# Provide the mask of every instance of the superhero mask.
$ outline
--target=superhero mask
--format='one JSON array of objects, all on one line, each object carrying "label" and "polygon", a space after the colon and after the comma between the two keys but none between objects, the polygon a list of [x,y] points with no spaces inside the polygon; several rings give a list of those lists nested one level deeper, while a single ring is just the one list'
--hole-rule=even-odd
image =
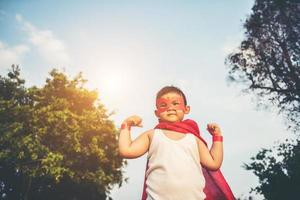
[{"label": "superhero mask", "polygon": [[171,109],[178,110],[185,110],[186,108],[185,104],[184,106],[184,101],[182,97],[181,98],[177,97],[175,97],[173,98],[168,99],[164,98],[160,98],[156,100],[156,106],[158,115],[159,114],[166,111]]}]

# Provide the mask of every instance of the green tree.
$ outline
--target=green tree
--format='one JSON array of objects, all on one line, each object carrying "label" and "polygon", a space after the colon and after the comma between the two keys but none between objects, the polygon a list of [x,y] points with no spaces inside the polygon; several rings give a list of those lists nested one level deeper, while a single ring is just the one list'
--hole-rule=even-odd
[{"label": "green tree", "polygon": [[269,200],[296,199],[299,197],[300,193],[299,189],[300,179],[300,144],[299,140],[297,141],[288,141],[276,146],[272,149],[262,149],[256,156],[251,158],[252,162],[244,165],[247,170],[252,170],[259,179],[260,185],[252,189],[252,191],[256,191],[258,193],[263,194],[264,198]]},{"label": "green tree", "polygon": [[80,74],[73,79],[69,79],[65,74],[56,70],[52,70],[48,79],[43,87],[35,87],[25,88],[24,81],[20,77],[19,67],[13,66],[12,71],[8,73],[8,77],[0,77],[0,195],[0,199],[77,199],[105,199],[109,197],[109,193],[115,183],[121,185],[124,180],[121,168],[127,163],[118,155],[117,136],[118,131],[104,107],[100,102],[96,91],[90,91],[84,88],[85,81]]},{"label": "green tree", "polygon": [[[229,80],[237,83],[241,83],[245,86],[244,91],[247,93],[254,93],[258,98],[258,105],[268,108],[278,108],[280,114],[285,118],[288,129],[295,132],[296,138],[299,138],[300,123],[300,21],[300,4],[299,0],[256,0],[252,9],[252,12],[244,24],[245,32],[245,38],[241,43],[239,49],[228,56],[226,62],[229,67]],[[288,140],[284,143],[272,149],[263,149],[253,158],[250,164],[246,164],[245,169],[253,171],[258,177],[261,184],[252,190],[263,195],[267,199],[295,199],[286,197],[299,196],[300,192],[295,186],[300,186],[300,175],[298,172],[300,167],[299,150],[299,139],[294,141]],[[278,193],[288,195],[284,197]]]},{"label": "green tree", "polygon": [[255,93],[259,97],[266,101],[260,101],[267,106],[275,104],[286,117],[296,129],[300,127],[300,48],[300,8],[299,1],[283,0],[256,0],[252,9],[252,13],[245,22],[244,26],[246,30],[245,34],[245,38],[241,43],[239,50],[229,55],[227,62],[230,66],[229,77],[232,81],[243,82],[247,85],[246,91]]}]

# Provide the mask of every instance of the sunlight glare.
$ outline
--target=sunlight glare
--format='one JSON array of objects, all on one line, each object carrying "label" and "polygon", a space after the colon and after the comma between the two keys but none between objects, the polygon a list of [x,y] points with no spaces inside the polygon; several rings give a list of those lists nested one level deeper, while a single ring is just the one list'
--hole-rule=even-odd
[{"label": "sunlight glare", "polygon": [[109,67],[106,68],[106,69],[96,74],[98,74],[98,75],[94,80],[99,93],[99,97],[103,102],[106,106],[113,110],[115,110],[121,107],[122,101],[122,97],[126,96],[126,88],[130,87],[130,79],[132,78],[127,71],[125,67],[121,68],[113,67],[115,68]]}]

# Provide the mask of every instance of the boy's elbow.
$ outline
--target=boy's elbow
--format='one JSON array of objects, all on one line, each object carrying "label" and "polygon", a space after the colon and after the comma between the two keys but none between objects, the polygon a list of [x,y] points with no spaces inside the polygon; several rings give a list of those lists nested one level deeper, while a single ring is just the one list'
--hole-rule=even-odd
[{"label": "boy's elbow", "polygon": [[222,165],[214,165],[212,166],[211,166],[210,170],[215,171],[219,170],[221,166]]},{"label": "boy's elbow", "polygon": [[128,150],[119,150],[119,153],[120,157],[128,159],[133,158],[134,158],[134,157],[130,151]]},{"label": "boy's elbow", "polygon": [[120,149],[119,148],[119,153],[120,157],[125,158],[126,158],[128,154],[127,151]]},{"label": "boy's elbow", "polygon": [[214,171],[216,171],[220,169],[222,163],[211,163],[211,164],[206,166],[207,169]]}]

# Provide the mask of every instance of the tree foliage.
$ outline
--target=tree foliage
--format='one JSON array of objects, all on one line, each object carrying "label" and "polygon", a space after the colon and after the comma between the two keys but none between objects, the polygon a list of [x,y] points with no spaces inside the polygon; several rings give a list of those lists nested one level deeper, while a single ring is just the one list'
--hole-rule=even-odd
[{"label": "tree foliage", "polygon": [[[300,4],[299,0],[256,0],[252,9],[252,12],[244,24],[245,32],[245,37],[240,46],[239,49],[229,55],[226,62],[229,67],[229,80],[238,83],[242,83],[245,87],[244,91],[247,93],[255,93],[259,100],[258,104],[267,107],[277,108],[286,120],[289,129],[295,132],[296,139],[299,138],[300,124]],[[263,149],[255,156],[251,158],[251,163],[245,164],[245,169],[250,170],[259,178],[260,185],[252,189],[252,191],[261,194],[267,199],[294,199],[300,195],[299,184],[300,186],[300,144],[299,139],[294,140],[296,141],[287,140],[283,143],[270,149]]]},{"label": "tree foliage", "polygon": [[300,5],[298,0],[256,0],[252,9],[252,13],[245,22],[244,27],[246,29],[245,38],[241,43],[239,50],[229,55],[227,62],[230,67],[229,78],[233,81],[241,81],[247,84],[247,92],[254,92],[260,97],[267,101],[261,101],[266,105],[276,105],[287,117],[292,127],[296,129],[300,127]]},{"label": "tree foliage", "polygon": [[259,179],[260,185],[251,190],[264,195],[265,199],[272,200],[292,199],[296,199],[300,194],[299,188],[300,180],[300,144],[299,140],[294,142],[288,141],[277,146],[272,149],[274,150],[266,149],[262,149],[256,156],[251,158],[252,162],[243,166],[248,170],[252,170]]},{"label": "tree foliage", "polygon": [[7,77],[0,76],[0,193],[0,199],[77,199],[105,199],[109,196],[109,192],[114,184],[121,185],[124,180],[122,173],[122,167],[127,163],[118,155],[117,144],[117,130],[103,105],[99,102],[97,92],[83,88],[85,81],[80,74],[73,79],[69,79],[65,74],[56,70],[52,70],[44,86],[25,88],[24,80],[20,78],[20,69],[14,65]]}]

